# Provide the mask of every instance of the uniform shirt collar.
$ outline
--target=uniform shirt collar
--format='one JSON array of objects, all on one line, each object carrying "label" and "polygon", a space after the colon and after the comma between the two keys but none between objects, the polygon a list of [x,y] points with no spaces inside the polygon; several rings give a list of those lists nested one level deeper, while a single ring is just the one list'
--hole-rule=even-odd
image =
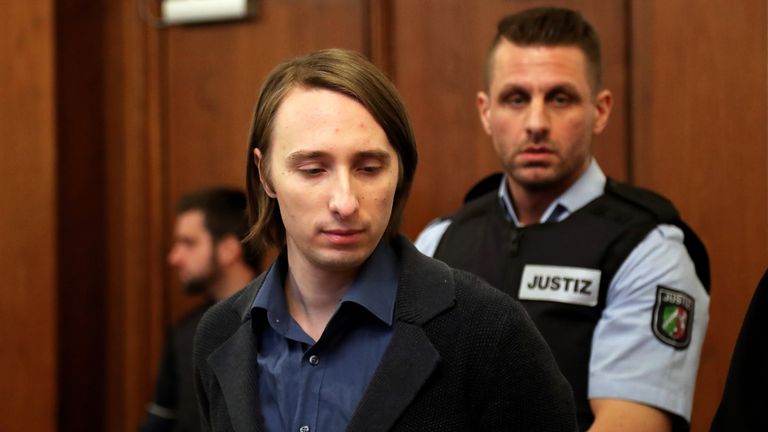
[{"label": "uniform shirt collar", "polygon": [[[587,169],[575,183],[549,205],[543,214],[539,222],[557,222],[566,218],[571,214],[603,194],[607,178],[593,157]],[[507,175],[502,178],[498,193],[499,198],[507,219],[513,222],[518,228],[521,224],[516,215],[509,190],[507,186]]]},{"label": "uniform shirt collar", "polygon": [[[399,267],[397,257],[388,241],[382,240],[360,270],[355,280],[340,302],[339,306],[344,303],[355,303],[361,306],[387,325],[392,325],[399,272]],[[268,270],[263,283],[252,304],[252,316],[256,316],[258,312],[265,313],[270,324],[280,333],[286,334],[289,328],[290,318],[284,292],[284,281],[288,269],[287,256],[284,250]]]}]

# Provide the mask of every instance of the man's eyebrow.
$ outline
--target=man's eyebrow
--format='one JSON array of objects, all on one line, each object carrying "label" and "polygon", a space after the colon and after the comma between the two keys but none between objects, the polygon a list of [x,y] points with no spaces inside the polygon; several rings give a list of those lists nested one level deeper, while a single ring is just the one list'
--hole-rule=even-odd
[{"label": "man's eyebrow", "polygon": [[388,152],[381,150],[369,150],[365,151],[362,151],[355,154],[354,158],[358,160],[373,159],[378,159],[386,162],[390,160],[392,156]]},{"label": "man's eyebrow", "polygon": [[[561,82],[553,85],[549,87],[546,91],[546,93],[551,93],[561,91],[572,93],[578,93],[578,88],[574,84],[567,82]],[[529,87],[525,85],[519,84],[509,84],[501,88],[499,92],[501,94],[506,94],[518,92],[529,93],[530,91]]]},{"label": "man's eyebrow", "polygon": [[562,83],[554,86],[549,90],[546,92],[549,93],[564,92],[578,95],[578,90],[576,86],[572,84],[568,83]]},{"label": "man's eyebrow", "polygon": [[299,150],[288,155],[287,160],[290,163],[295,163],[308,160],[321,158],[329,155],[323,151],[307,151]]},{"label": "man's eyebrow", "polygon": [[506,94],[519,92],[528,93],[529,89],[523,85],[519,84],[509,84],[504,86],[500,89],[499,94]]},{"label": "man's eyebrow", "polygon": [[[329,153],[322,151],[307,151],[299,150],[288,155],[287,158],[288,163],[294,164],[300,162],[328,157],[330,157]],[[384,161],[388,161],[391,159],[391,155],[387,152],[382,150],[366,150],[364,151],[356,152],[353,156],[355,160],[376,159]]]}]

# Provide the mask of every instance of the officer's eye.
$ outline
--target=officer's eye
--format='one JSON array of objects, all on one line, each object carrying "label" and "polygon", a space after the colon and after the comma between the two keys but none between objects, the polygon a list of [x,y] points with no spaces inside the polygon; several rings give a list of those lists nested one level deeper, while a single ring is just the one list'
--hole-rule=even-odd
[{"label": "officer's eye", "polygon": [[502,97],[502,102],[508,105],[515,107],[525,105],[530,99],[529,95],[522,92],[512,92]]},{"label": "officer's eye", "polygon": [[578,102],[579,98],[578,96],[566,90],[559,89],[549,94],[547,98],[552,105],[556,107],[566,107],[575,103]]},{"label": "officer's eye", "polygon": [[555,95],[551,98],[552,103],[557,106],[566,106],[570,104],[571,103],[571,99],[568,95],[560,93]]}]

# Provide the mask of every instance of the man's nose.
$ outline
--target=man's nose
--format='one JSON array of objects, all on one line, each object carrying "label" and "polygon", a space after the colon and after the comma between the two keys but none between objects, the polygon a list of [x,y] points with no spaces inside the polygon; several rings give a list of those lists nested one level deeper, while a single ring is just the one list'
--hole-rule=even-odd
[{"label": "man's nose", "polygon": [[549,114],[546,108],[545,100],[535,99],[530,104],[525,126],[528,140],[534,143],[540,143],[547,140],[550,128],[550,123]]},{"label": "man's nose", "polygon": [[351,176],[349,173],[340,173],[335,179],[329,205],[331,211],[341,219],[347,218],[357,212],[359,204]]},{"label": "man's nose", "polygon": [[168,264],[172,266],[178,266],[178,264],[180,260],[180,255],[178,246],[173,246],[168,254],[167,259]]}]

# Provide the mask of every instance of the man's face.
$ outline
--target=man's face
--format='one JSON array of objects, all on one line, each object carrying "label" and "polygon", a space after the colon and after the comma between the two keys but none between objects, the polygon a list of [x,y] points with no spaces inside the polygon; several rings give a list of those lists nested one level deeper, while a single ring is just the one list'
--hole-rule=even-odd
[{"label": "man's face", "polygon": [[263,160],[258,148],[254,153],[262,180],[269,195],[277,200],[285,228],[289,262],[292,268],[325,271],[355,271],[370,255],[379,242],[389,223],[398,179],[398,158],[385,133],[366,109],[356,101],[344,95],[326,89],[306,89],[297,87],[289,91],[277,112],[270,145],[269,160]]},{"label": "man's face", "polygon": [[592,135],[600,133],[606,125],[612,102],[610,94],[606,89],[593,96],[585,55],[578,47],[570,46],[519,46],[503,39],[495,51],[489,91],[478,93],[477,105],[485,131],[491,136],[494,147],[511,181],[511,186],[531,190],[565,190],[584,172],[590,161]]},{"label": "man's face", "polygon": [[204,213],[198,209],[182,213],[177,216],[174,234],[174,244],[168,256],[168,263],[178,271],[179,278],[187,293],[193,294],[205,291],[215,281],[219,270],[216,260],[215,247],[211,236],[204,225]]}]

